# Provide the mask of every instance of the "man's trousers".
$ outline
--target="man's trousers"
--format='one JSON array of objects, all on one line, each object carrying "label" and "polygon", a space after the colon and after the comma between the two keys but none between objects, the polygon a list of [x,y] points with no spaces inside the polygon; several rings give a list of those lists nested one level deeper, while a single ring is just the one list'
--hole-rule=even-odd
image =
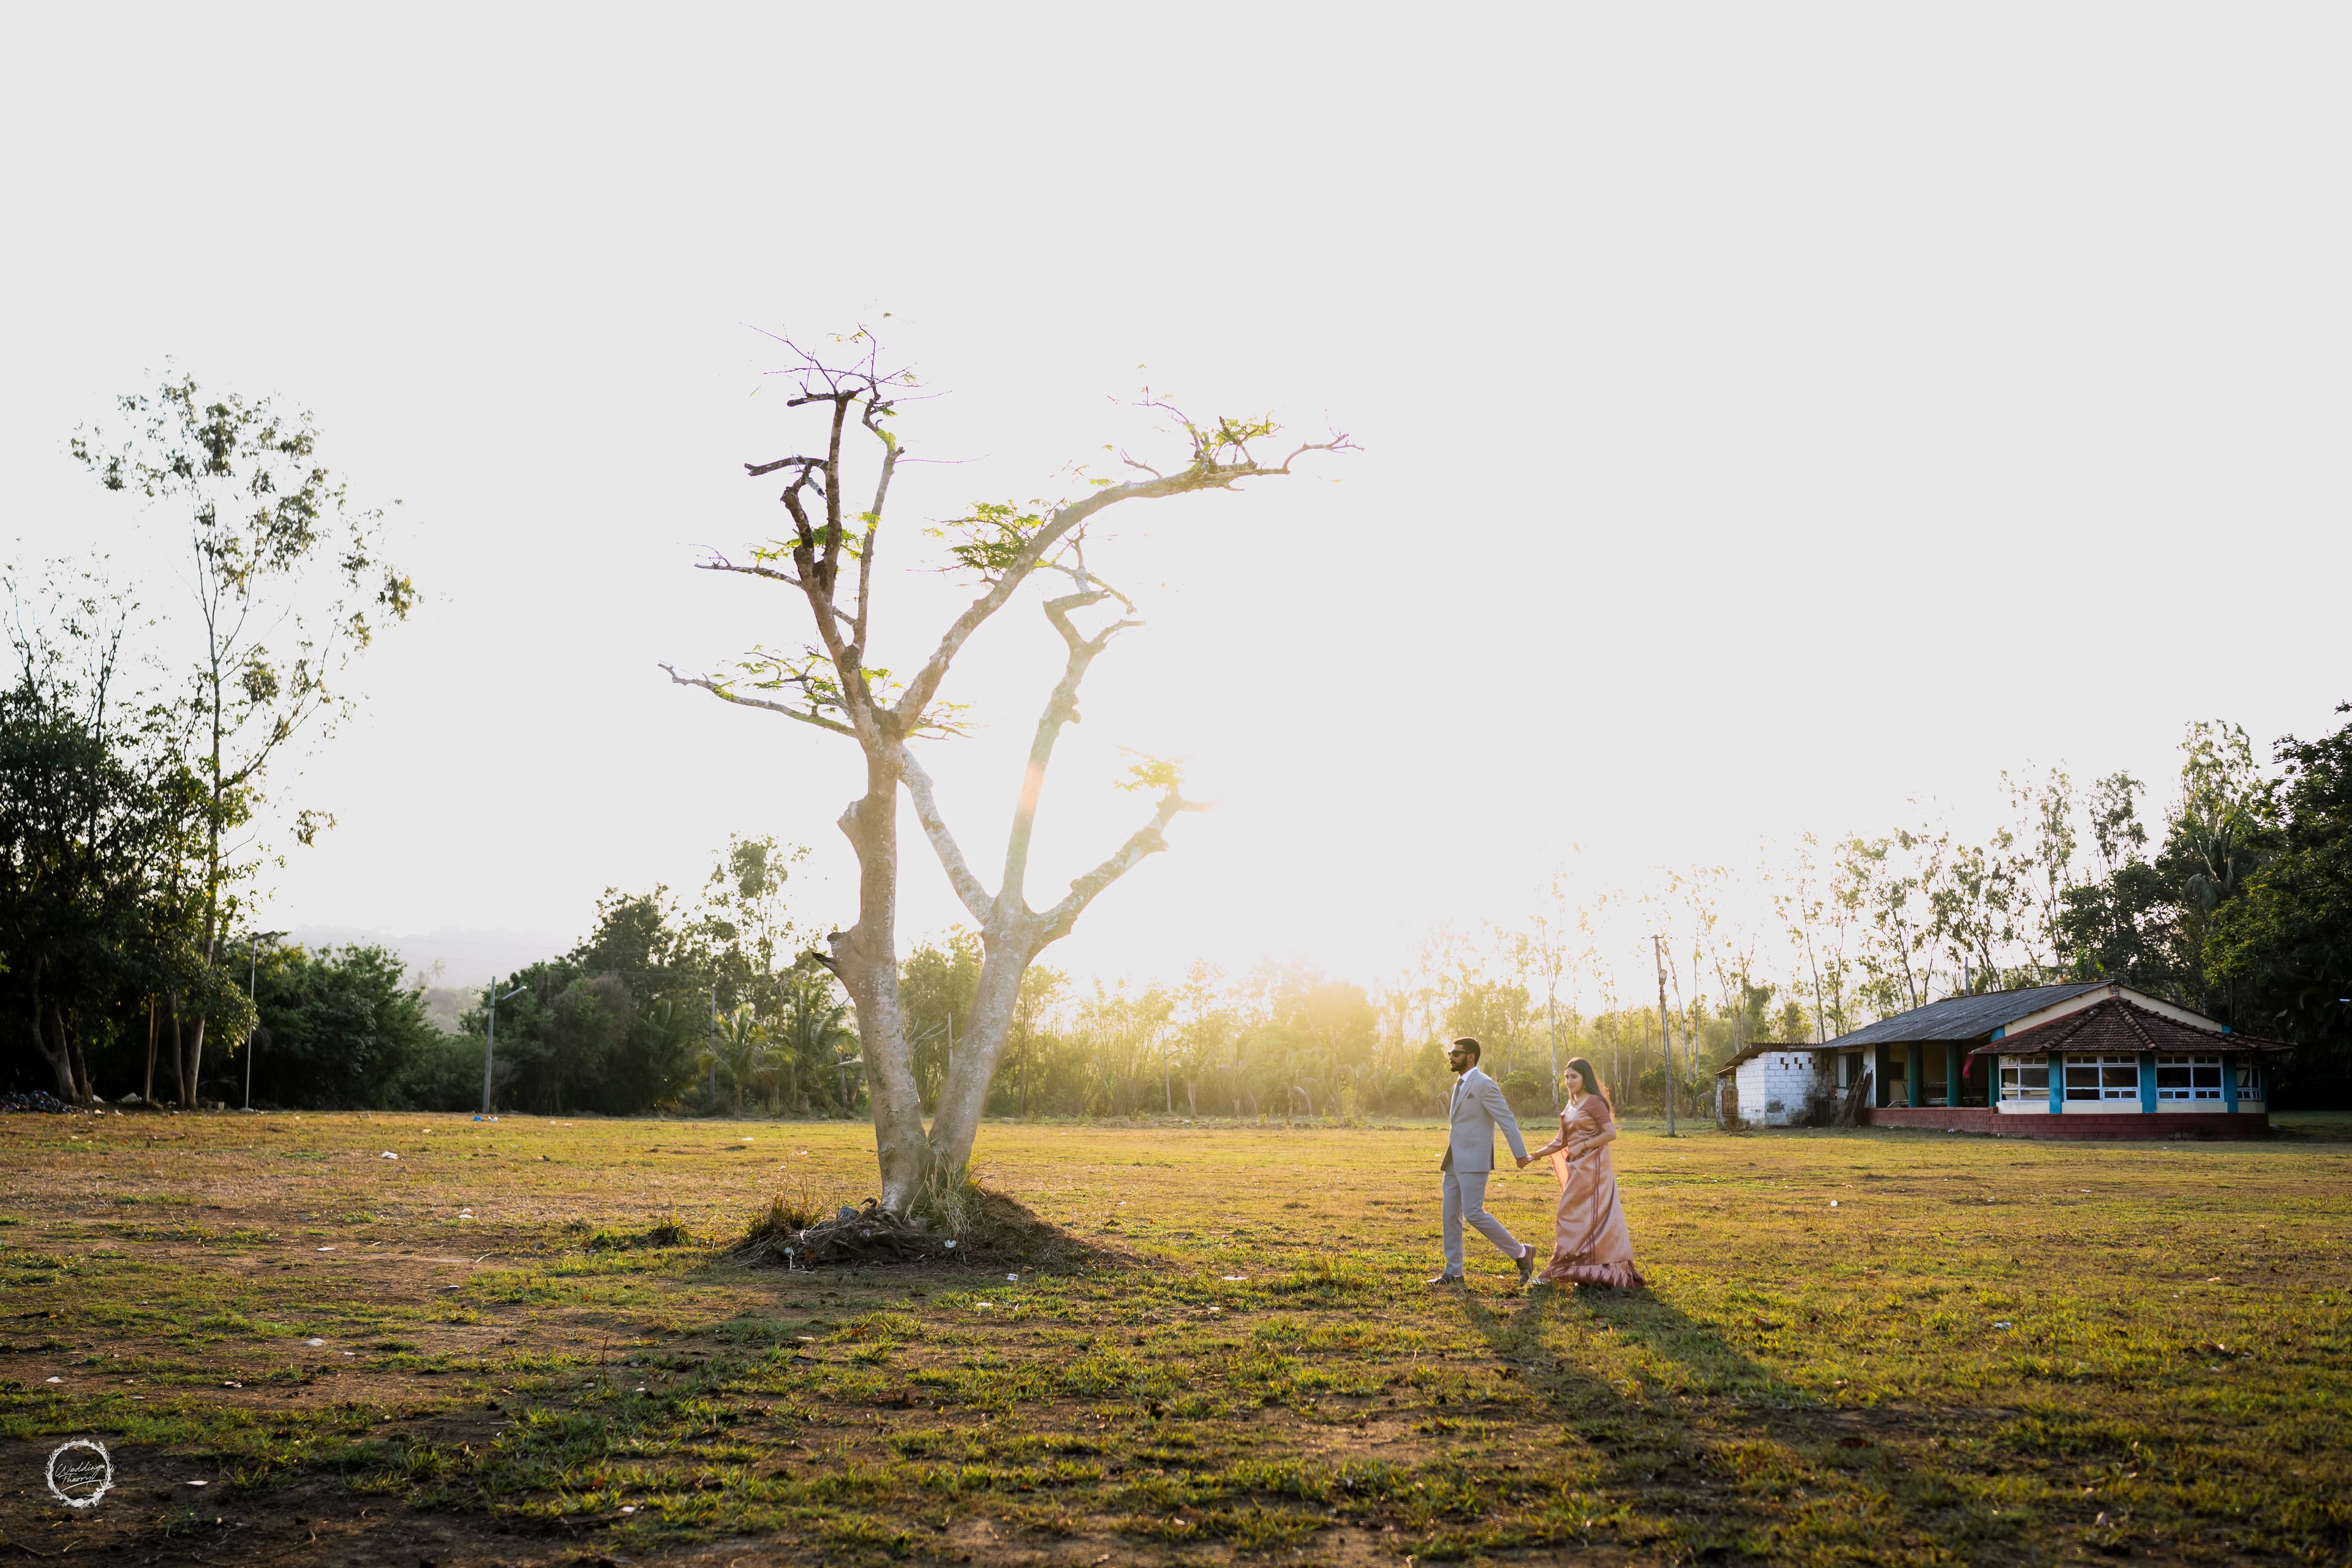
[{"label": "man's trousers", "polygon": [[1486,1237],[1497,1249],[1515,1261],[1521,1257],[1522,1247],[1507,1228],[1484,1207],[1485,1192],[1491,1172],[1461,1172],[1447,1170],[1442,1173],[1444,1187],[1444,1239],[1446,1273],[1459,1275],[1464,1271],[1464,1226],[1465,1222]]}]

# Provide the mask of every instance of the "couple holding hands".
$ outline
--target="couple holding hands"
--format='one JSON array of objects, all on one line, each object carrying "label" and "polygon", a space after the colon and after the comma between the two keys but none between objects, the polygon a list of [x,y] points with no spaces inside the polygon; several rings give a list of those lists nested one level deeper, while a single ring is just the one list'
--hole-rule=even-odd
[{"label": "couple holding hands", "polygon": [[[1465,1224],[1477,1230],[1517,1266],[1520,1284],[1605,1286],[1622,1289],[1641,1286],[1607,1146],[1618,1136],[1612,1112],[1600,1077],[1586,1058],[1572,1058],[1562,1073],[1566,1101],[1557,1139],[1530,1154],[1499,1085],[1478,1068],[1481,1047],[1474,1037],[1453,1040],[1447,1060],[1458,1078],[1451,1097],[1449,1144],[1443,1163],[1444,1268],[1427,1281],[1432,1287],[1463,1283]],[[1552,1252],[1539,1273],[1533,1246],[1519,1242],[1484,1207],[1485,1188],[1494,1167],[1494,1138],[1499,1129],[1522,1168],[1549,1156],[1560,1184]]]}]

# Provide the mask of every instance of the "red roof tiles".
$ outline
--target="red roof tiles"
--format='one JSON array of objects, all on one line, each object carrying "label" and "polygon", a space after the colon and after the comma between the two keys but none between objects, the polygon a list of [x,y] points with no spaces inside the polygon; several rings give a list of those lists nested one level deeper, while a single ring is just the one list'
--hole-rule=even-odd
[{"label": "red roof tiles", "polygon": [[2141,1052],[2211,1053],[2218,1051],[2284,1051],[2293,1048],[2278,1042],[2189,1026],[2118,997],[2109,997],[2088,1007],[1978,1047],[1970,1056],[2034,1055],[2045,1052],[2120,1055],[2134,1055]]}]

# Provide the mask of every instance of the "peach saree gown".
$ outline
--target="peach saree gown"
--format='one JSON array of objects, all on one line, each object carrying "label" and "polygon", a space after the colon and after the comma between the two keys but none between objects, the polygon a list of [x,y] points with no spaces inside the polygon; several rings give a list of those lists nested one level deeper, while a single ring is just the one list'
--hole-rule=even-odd
[{"label": "peach saree gown", "polygon": [[[1556,1220],[1554,1250],[1549,1263],[1536,1278],[1545,1282],[1631,1288],[1645,1284],[1634,1267],[1629,1230],[1622,1208],[1609,1148],[1604,1144],[1572,1159],[1563,1152],[1553,1152],[1550,1160],[1561,1187]],[[1589,1094],[1560,1115],[1560,1142],[1564,1146],[1577,1137],[1606,1131],[1611,1119],[1606,1103],[1597,1095]]]}]

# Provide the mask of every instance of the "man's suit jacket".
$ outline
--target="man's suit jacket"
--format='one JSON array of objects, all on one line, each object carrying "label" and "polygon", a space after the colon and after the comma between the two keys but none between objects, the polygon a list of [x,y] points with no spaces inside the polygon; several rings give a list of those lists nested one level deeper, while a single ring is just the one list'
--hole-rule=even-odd
[{"label": "man's suit jacket", "polygon": [[1460,1076],[1452,1091],[1448,1151],[1441,1168],[1460,1172],[1491,1172],[1494,1168],[1494,1136],[1499,1127],[1516,1157],[1526,1155],[1522,1134],[1497,1083],[1475,1066]]}]

